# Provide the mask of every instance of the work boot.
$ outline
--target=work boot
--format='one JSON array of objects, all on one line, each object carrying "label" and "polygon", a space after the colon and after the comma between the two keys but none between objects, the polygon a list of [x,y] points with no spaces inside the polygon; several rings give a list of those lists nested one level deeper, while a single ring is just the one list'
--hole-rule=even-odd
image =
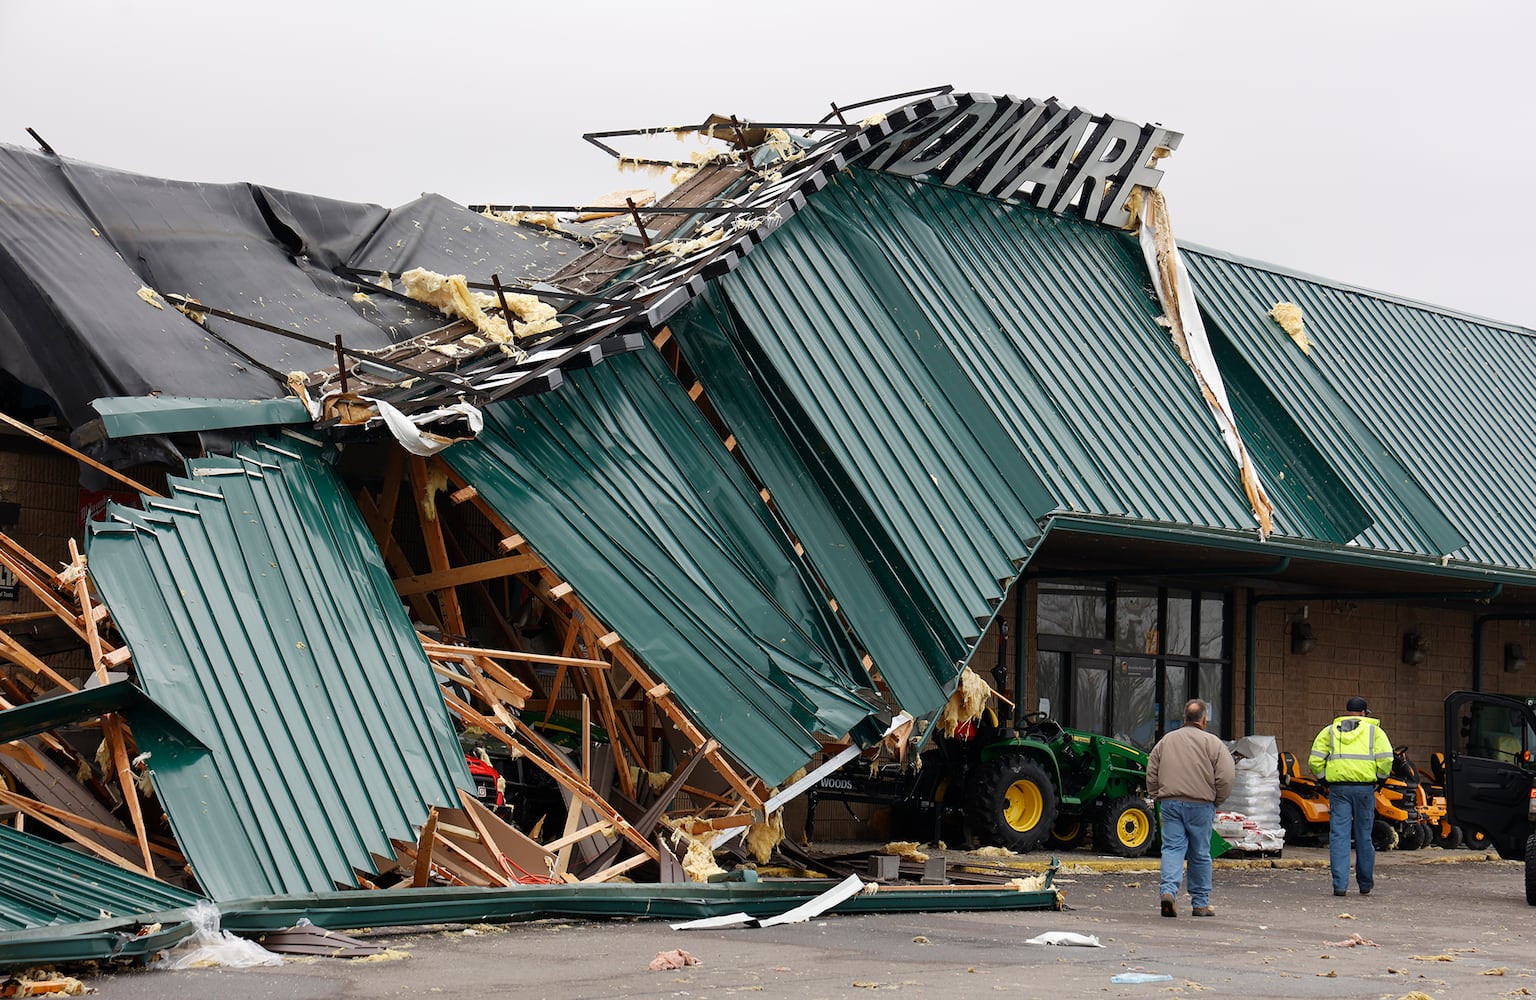
[{"label": "work boot", "polygon": [[1175,900],[1173,895],[1164,893],[1160,896],[1161,915],[1165,917],[1176,917]]},{"label": "work boot", "polygon": [[1203,906],[1196,906],[1192,908],[1191,915],[1197,917],[1213,917],[1215,914],[1214,908],[1208,905]]},{"label": "work boot", "polygon": [[1347,890],[1343,889],[1334,889],[1333,894],[1337,897],[1342,897],[1347,895]]}]

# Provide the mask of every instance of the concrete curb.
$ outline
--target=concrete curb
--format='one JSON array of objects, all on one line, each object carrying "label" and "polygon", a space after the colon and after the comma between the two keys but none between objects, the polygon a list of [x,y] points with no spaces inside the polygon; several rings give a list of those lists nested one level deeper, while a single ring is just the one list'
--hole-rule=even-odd
[{"label": "concrete curb", "polygon": [[[1301,848],[1291,850],[1276,857],[1248,858],[1226,855],[1213,861],[1214,868],[1221,870],[1287,869],[1307,870],[1326,869],[1330,866],[1327,848]],[[1439,865],[1469,863],[1502,862],[1498,855],[1490,851],[1450,850],[1377,852],[1377,869],[1413,865]],[[1159,859],[1156,855],[1132,859],[1096,857],[1079,858],[1067,854],[1058,856],[1060,861],[1059,874],[1066,875],[1105,872],[1146,872],[1159,870]],[[950,869],[962,869],[966,867],[1016,869],[1022,872],[1040,872],[1050,867],[1051,855],[1031,855],[1008,858],[975,855],[968,852],[946,851],[946,855]]]}]

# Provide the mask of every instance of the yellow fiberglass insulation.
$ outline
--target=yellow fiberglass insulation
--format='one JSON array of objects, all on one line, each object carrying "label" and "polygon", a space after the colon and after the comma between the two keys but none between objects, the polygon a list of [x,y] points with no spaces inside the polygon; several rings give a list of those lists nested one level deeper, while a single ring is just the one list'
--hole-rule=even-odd
[{"label": "yellow fiberglass insulation", "polygon": [[516,293],[506,293],[507,307],[517,318],[509,331],[506,318],[488,314],[486,310],[499,305],[495,295],[470,290],[463,275],[444,275],[421,268],[414,268],[399,275],[405,293],[414,299],[435,307],[447,314],[469,321],[490,341],[503,345],[512,344],[514,337],[525,337],[559,327],[555,310],[535,296]]},{"label": "yellow fiberglass insulation", "polygon": [[994,693],[991,687],[968,667],[962,670],[954,692],[944,706],[938,721],[940,732],[947,737],[953,737],[961,726],[980,718],[986,710],[988,702]]},{"label": "yellow fiberglass insulation", "polygon": [[709,838],[692,836],[679,825],[674,825],[672,838],[674,847],[686,842],[688,846],[685,854],[681,860],[681,865],[690,881],[706,883],[711,875],[722,874],[726,871],[716,863]]},{"label": "yellow fiberglass insulation", "polygon": [[782,810],[776,810],[759,823],[754,823],[748,830],[744,839],[744,844],[757,862],[762,865],[768,862],[773,852],[785,837]]},{"label": "yellow fiberglass insulation", "polygon": [[919,863],[926,862],[931,856],[919,849],[918,843],[902,841],[887,843],[883,849],[883,853],[898,856]]},{"label": "yellow fiberglass insulation", "polygon": [[1297,344],[1305,354],[1310,354],[1310,341],[1305,330],[1302,310],[1296,304],[1288,302],[1280,302],[1273,307],[1269,314]]}]

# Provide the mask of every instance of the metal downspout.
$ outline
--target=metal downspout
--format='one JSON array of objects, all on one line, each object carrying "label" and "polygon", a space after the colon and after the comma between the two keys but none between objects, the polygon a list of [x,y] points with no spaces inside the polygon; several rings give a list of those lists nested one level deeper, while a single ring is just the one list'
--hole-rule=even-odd
[{"label": "metal downspout", "polygon": [[1503,613],[1480,616],[1475,619],[1472,646],[1472,661],[1471,690],[1482,691],[1482,679],[1483,633],[1485,624],[1492,621],[1536,621],[1536,614]]}]

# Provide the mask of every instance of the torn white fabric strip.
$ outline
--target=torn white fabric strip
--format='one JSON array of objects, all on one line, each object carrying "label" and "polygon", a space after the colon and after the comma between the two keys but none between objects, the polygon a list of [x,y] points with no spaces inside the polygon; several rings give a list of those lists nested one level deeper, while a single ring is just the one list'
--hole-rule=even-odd
[{"label": "torn white fabric strip", "polygon": [[1148,190],[1142,202],[1139,235],[1143,255],[1176,346],[1193,372],[1205,398],[1216,418],[1224,440],[1238,466],[1243,488],[1258,522],[1261,538],[1267,538],[1272,529],[1273,506],[1259,478],[1257,469],[1242,440],[1219,368],[1214,358],[1188,275],[1174,240],[1165,199],[1160,191]]},{"label": "torn white fabric strip", "polygon": [[783,924],[804,922],[829,910],[865,890],[865,884],[858,875],[850,875],[842,882],[811,900],[782,914],[758,921],[759,927],[769,927]]},{"label": "torn white fabric strip", "polygon": [[425,424],[454,415],[463,415],[467,419],[470,430],[468,437],[472,438],[478,435],[483,427],[483,416],[479,409],[464,403],[409,417],[385,401],[374,399],[367,400],[375,406],[390,432],[409,453],[422,457],[431,457],[462,438],[449,438],[423,430],[418,424]]},{"label": "torn white fabric strip", "polygon": [[749,914],[738,912],[738,913],[698,919],[685,922],[670,924],[672,930],[691,930],[716,929],[751,924],[754,919]]}]

